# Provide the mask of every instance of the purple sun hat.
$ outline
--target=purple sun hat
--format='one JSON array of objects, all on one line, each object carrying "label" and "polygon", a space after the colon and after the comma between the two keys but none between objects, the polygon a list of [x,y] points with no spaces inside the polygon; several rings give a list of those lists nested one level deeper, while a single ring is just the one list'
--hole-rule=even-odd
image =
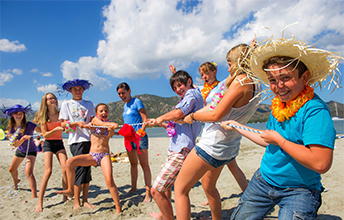
[{"label": "purple sun hat", "polygon": [[73,79],[75,80],[71,80],[66,82],[62,85],[62,89],[63,89],[69,92],[71,88],[75,86],[79,86],[83,87],[84,90],[87,90],[92,84],[87,80]]},{"label": "purple sun hat", "polygon": [[25,114],[29,113],[32,109],[31,108],[31,104],[27,105],[29,106],[23,107],[22,105],[16,104],[18,105],[15,105],[10,108],[4,110],[3,112],[6,118],[7,117],[11,117],[12,114],[18,112],[24,112]]}]

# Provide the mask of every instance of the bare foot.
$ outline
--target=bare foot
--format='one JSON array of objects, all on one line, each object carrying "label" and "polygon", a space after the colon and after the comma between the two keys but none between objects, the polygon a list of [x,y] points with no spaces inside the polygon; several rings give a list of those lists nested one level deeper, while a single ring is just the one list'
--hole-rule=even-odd
[{"label": "bare foot", "polygon": [[67,196],[63,196],[63,198],[62,202],[66,202],[69,201],[68,197]]},{"label": "bare foot", "polygon": [[79,204],[74,204],[73,209],[73,211],[78,211],[79,213],[80,209],[79,210],[80,206]]},{"label": "bare foot", "polygon": [[151,196],[146,194],[145,199],[144,198],[143,202],[151,202],[152,199]]},{"label": "bare foot", "polygon": [[200,205],[205,206],[209,205],[209,203],[207,200],[206,202],[204,202]]},{"label": "bare foot", "polygon": [[71,190],[63,190],[61,191],[55,191],[55,193],[64,195],[65,196],[69,196],[67,197],[73,198],[74,194],[75,193]]},{"label": "bare foot", "polygon": [[115,215],[117,215],[121,213],[122,211],[121,207],[119,206],[118,208],[116,205],[116,211]]},{"label": "bare foot", "polygon": [[35,212],[42,212],[43,211],[42,206],[41,204],[37,204],[35,208]]},{"label": "bare foot", "polygon": [[160,212],[158,213],[154,212],[150,212],[149,215],[153,218],[160,220],[164,220],[164,219],[161,213]]},{"label": "bare foot", "polygon": [[17,179],[16,183],[14,185],[14,190],[18,190],[18,185],[21,181],[21,179]]},{"label": "bare foot", "polygon": [[95,206],[96,205],[93,205],[87,202],[85,202],[84,201],[83,206],[88,208],[92,210]]}]

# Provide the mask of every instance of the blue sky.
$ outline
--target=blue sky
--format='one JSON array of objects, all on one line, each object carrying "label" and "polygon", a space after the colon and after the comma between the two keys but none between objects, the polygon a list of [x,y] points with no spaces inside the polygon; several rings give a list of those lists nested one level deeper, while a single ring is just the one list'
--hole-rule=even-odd
[{"label": "blue sky", "polygon": [[[218,65],[218,79],[222,80],[228,76],[225,58],[228,49],[240,43],[248,43],[256,36],[258,41],[271,37],[271,32],[277,37],[281,36],[280,30],[287,25],[298,22],[285,30],[285,35],[290,37],[290,33],[316,47],[344,54],[344,2],[340,0],[325,1],[321,0],[295,1],[202,0],[204,1],[149,0],[77,1],[17,1],[1,0],[0,35],[0,105],[11,106],[18,103],[26,106],[30,102],[37,110],[42,96],[47,92],[55,92],[57,85],[74,78],[88,79],[94,86],[84,92],[84,98],[96,104],[100,102],[107,103],[120,100],[116,92],[116,86],[122,81],[128,82],[132,89],[132,95],[141,94],[152,94],[166,97],[175,96],[169,85],[170,72],[168,66],[173,63],[178,69],[184,69],[192,75],[196,84],[200,85],[198,69],[199,65],[207,61],[215,61]],[[326,101],[332,100],[344,103],[344,91],[342,87],[331,94],[328,89],[315,90]],[[60,101],[70,99],[71,95],[58,96]],[[269,27],[272,31],[265,29],[261,26]],[[339,68],[343,72],[343,62]]]}]

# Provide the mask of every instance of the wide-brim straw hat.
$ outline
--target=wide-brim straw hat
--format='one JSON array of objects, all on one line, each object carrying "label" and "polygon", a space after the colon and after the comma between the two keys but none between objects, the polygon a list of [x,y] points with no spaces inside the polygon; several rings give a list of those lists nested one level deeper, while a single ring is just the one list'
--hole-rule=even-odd
[{"label": "wide-brim straw hat", "polygon": [[83,87],[84,90],[88,89],[92,84],[89,81],[85,80],[76,79],[72,80],[65,82],[62,86],[63,89],[67,91],[69,91],[72,87],[76,86],[80,86]]},{"label": "wide-brim straw hat", "polygon": [[340,60],[344,58],[337,53],[331,52],[324,50],[315,48],[311,46],[307,46],[305,42],[301,41],[296,41],[294,37],[290,38],[291,39],[285,38],[269,39],[262,42],[266,42],[265,43],[256,47],[253,52],[250,59],[250,63],[251,73],[262,81],[266,84],[270,84],[269,83],[266,72],[263,68],[263,62],[272,57],[279,56],[285,56],[293,58],[299,61],[293,61],[296,62],[300,61],[303,62],[309,71],[310,75],[309,80],[307,84],[311,86],[317,86],[319,85],[330,76],[331,79],[325,86],[335,83],[335,88],[339,86],[338,82],[339,80],[337,72],[340,74],[338,67]]}]

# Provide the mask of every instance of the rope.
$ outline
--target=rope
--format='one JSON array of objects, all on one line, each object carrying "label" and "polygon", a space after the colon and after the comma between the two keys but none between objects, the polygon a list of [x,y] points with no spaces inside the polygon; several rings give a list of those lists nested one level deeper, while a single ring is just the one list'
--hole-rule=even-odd
[{"label": "rope", "polygon": [[[260,134],[264,133],[263,132],[253,129],[246,127],[239,126],[231,124],[227,124],[226,126],[228,126],[236,128],[243,130],[244,130]],[[215,124],[219,124],[219,126],[221,122],[212,122]]]}]

